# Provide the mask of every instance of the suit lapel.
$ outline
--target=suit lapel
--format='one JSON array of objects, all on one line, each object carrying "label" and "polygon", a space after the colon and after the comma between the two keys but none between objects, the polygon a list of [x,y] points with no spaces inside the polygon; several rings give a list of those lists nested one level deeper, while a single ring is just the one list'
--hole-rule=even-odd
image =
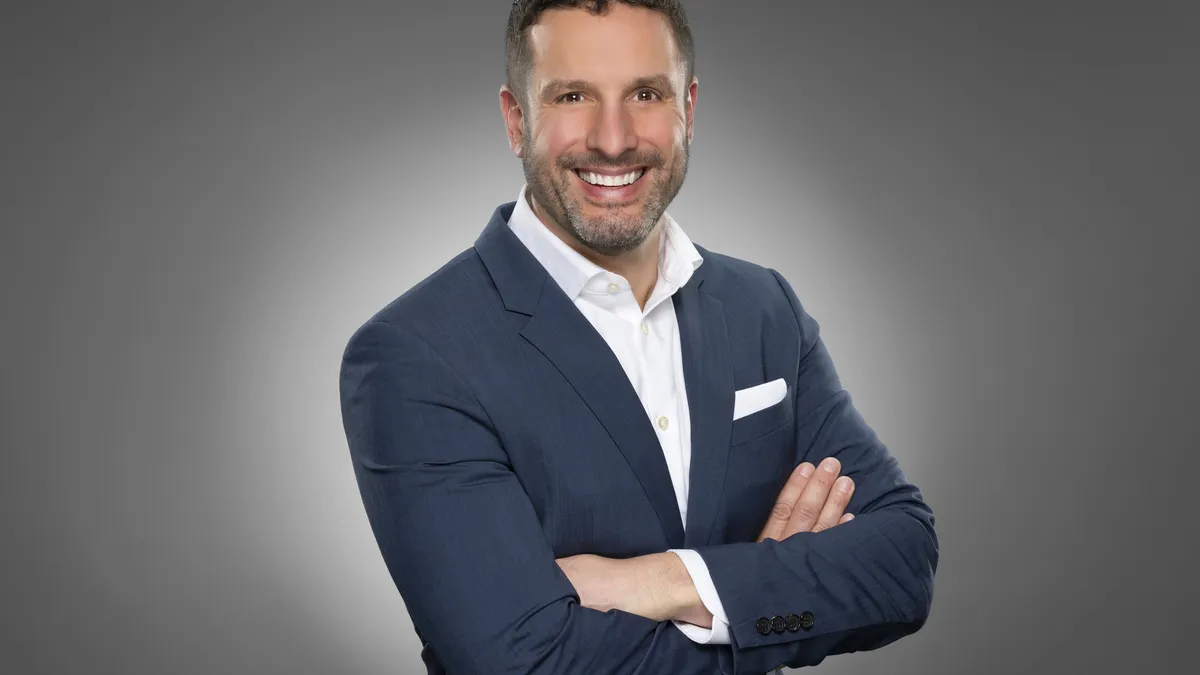
[{"label": "suit lapel", "polygon": [[638,478],[655,511],[671,548],[704,546],[710,542],[722,494],[728,460],[733,410],[733,364],[723,304],[701,288],[711,269],[711,261],[697,269],[690,280],[672,296],[679,328],[684,376],[691,423],[691,457],[686,535],[678,508],[675,493],[656,432],[622,366],[603,339],[506,224],[516,203],[499,206],[475,245],[508,310],[531,317],[520,333],[562,373],[607,431]]},{"label": "suit lapel", "polygon": [[600,335],[506,225],[514,206],[510,203],[499,207],[475,247],[497,286],[508,310],[530,316],[520,334],[536,348],[559,370],[604,427],[638,478],[656,513],[670,547],[677,548],[684,546],[684,531],[673,487],[657,435],[634,389],[617,358]]},{"label": "suit lapel", "polygon": [[714,521],[721,501],[730,445],[734,399],[732,358],[723,304],[700,288],[707,271],[702,264],[691,280],[672,297],[679,326],[684,374],[691,424],[691,451],[685,544],[689,548],[707,545],[711,539]]},{"label": "suit lapel", "polygon": [[633,387],[616,357],[601,336],[553,281],[547,279],[540,304],[521,334],[553,363],[585,402],[608,432],[639,479],[657,514],[671,547],[681,547],[684,541],[684,531],[672,483],[657,435]]}]

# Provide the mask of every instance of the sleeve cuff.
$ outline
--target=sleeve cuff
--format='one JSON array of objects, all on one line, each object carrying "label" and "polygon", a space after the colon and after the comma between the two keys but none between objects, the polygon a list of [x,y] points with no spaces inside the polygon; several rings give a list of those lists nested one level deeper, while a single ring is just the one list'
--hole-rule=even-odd
[{"label": "sleeve cuff", "polygon": [[706,564],[702,558],[696,551],[688,549],[669,549],[680,558],[688,572],[704,606],[713,616],[711,629],[680,621],[673,620],[674,625],[687,637],[698,644],[731,644],[728,619],[712,580]]}]

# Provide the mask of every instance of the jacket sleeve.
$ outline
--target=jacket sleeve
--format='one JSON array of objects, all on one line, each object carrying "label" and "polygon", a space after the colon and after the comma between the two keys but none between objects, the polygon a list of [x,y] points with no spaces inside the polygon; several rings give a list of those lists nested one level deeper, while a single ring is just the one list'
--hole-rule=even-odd
[{"label": "jacket sleeve", "polygon": [[646,674],[712,675],[731,663],[729,645],[696,645],[672,625],[618,610],[602,612],[582,607],[574,587],[556,563],[533,508],[484,409],[446,361],[415,334],[378,320],[363,325],[347,344],[339,374],[342,415],[355,475],[368,518],[386,565],[402,597],[414,625],[449,672],[458,675],[587,673],[591,675]]},{"label": "jacket sleeve", "polygon": [[[916,487],[908,483],[897,463],[854,407],[848,394],[841,386],[829,354],[818,333],[818,323],[805,312],[789,284],[772,269],[792,308],[800,329],[800,355],[795,375],[796,465],[807,460],[817,466],[827,456],[835,456],[856,485],[848,510],[856,519],[818,533],[798,533],[780,541],[769,539],[759,543],[732,543],[695,549],[706,563],[728,618],[735,673],[760,673],[783,664],[792,667],[816,665],[828,655],[879,648],[918,630],[926,622],[931,608],[938,549],[933,514]],[[795,615],[789,628],[777,633],[760,620]]]}]

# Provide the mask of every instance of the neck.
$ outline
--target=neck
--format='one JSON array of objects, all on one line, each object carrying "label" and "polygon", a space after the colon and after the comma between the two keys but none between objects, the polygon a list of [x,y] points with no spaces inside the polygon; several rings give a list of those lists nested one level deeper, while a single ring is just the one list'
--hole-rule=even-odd
[{"label": "neck", "polygon": [[630,282],[632,292],[640,307],[644,307],[655,287],[658,279],[658,261],[663,225],[663,218],[656,224],[648,237],[637,248],[612,255],[601,254],[587,247],[541,209],[536,200],[532,196],[527,194],[527,198],[533,211],[540,221],[557,237],[588,260],[608,271],[621,276]]}]

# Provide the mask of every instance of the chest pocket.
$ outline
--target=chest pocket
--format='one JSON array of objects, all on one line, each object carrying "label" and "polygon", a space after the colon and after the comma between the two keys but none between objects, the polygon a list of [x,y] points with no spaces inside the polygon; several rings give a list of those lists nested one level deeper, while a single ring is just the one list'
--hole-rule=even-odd
[{"label": "chest pocket", "polygon": [[731,435],[731,446],[736,446],[750,442],[775,431],[783,427],[792,421],[794,406],[794,391],[789,386],[785,395],[781,400],[762,409],[748,414],[732,422]]}]

